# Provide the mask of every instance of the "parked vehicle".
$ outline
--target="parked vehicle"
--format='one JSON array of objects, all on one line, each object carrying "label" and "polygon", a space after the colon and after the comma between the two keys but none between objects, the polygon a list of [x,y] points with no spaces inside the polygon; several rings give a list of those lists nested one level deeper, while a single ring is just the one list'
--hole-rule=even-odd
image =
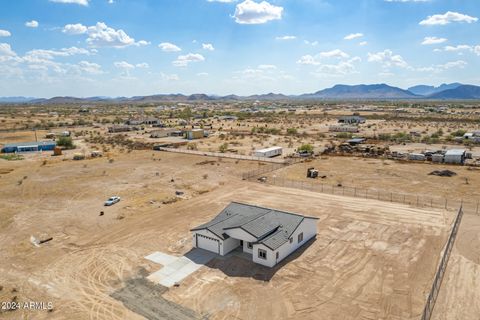
[{"label": "parked vehicle", "polygon": [[104,205],[106,206],[110,206],[114,204],[119,202],[120,201],[120,197],[116,196],[113,196],[111,197],[106,201]]}]

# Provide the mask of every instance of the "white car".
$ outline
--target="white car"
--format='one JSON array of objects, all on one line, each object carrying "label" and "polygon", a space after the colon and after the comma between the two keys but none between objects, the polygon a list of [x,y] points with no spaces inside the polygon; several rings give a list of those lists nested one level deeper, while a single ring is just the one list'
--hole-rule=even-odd
[{"label": "white car", "polygon": [[106,201],[104,205],[106,206],[110,206],[114,204],[119,202],[120,201],[120,197],[116,196],[113,196],[111,197]]}]

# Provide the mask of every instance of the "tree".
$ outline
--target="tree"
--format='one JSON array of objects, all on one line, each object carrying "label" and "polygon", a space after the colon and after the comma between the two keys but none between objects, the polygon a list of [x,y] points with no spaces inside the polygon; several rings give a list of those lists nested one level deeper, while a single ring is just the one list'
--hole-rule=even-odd
[{"label": "tree", "polygon": [[313,146],[309,144],[304,144],[298,148],[298,152],[303,153],[313,153]]},{"label": "tree", "polygon": [[71,137],[65,137],[63,136],[58,139],[57,144],[58,146],[62,146],[66,148],[67,149],[74,149],[75,147],[75,146]]},{"label": "tree", "polygon": [[219,150],[221,153],[225,153],[228,149],[228,143],[222,143],[224,144],[220,145]]}]

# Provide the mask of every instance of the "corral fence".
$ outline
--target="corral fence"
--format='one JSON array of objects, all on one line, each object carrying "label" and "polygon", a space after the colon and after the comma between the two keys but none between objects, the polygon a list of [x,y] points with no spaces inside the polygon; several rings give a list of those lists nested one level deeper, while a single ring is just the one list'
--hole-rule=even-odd
[{"label": "corral fence", "polygon": [[471,214],[479,214],[480,201],[476,200],[470,200],[466,201],[462,200],[437,197],[422,196],[414,194],[403,193],[386,191],[372,188],[365,188],[337,185],[331,185],[322,183],[317,180],[307,181],[292,180],[278,177],[255,178],[271,171],[276,170],[274,166],[267,166],[257,170],[249,172],[243,174],[244,179],[250,179],[258,182],[281,187],[293,188],[334,195],[345,196],[367,199],[399,203],[413,206],[421,208],[437,208],[451,210],[455,210],[462,206],[464,211]]},{"label": "corral fence", "polygon": [[194,150],[182,149],[162,147],[155,147],[155,150],[162,151],[178,153],[197,155],[204,156],[216,157],[225,158],[229,158],[241,160],[257,161],[270,163],[281,164],[289,164],[289,161],[281,158],[268,158],[251,156],[241,155],[229,153],[211,152]]},{"label": "corral fence", "polygon": [[439,265],[433,283],[432,287],[427,299],[421,319],[422,320],[430,320],[432,315],[435,304],[442,282],[447,266],[451,251],[453,247],[463,215],[463,209],[461,206],[457,215],[451,232],[447,242]]}]

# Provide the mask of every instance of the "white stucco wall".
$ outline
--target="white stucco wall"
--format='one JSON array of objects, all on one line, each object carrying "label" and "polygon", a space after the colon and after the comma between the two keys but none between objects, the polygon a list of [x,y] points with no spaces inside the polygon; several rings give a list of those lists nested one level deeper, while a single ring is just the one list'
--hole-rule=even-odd
[{"label": "white stucco wall", "polygon": [[192,234],[192,245],[195,249],[197,247],[196,238],[196,234],[200,234],[201,235],[219,240],[220,244],[220,255],[223,249],[223,240],[222,240],[217,236],[211,232],[205,229],[203,230],[194,231]]},{"label": "white stucco wall", "polygon": [[[306,243],[307,241],[316,236],[317,230],[317,226],[316,224],[318,220],[306,218],[302,222],[291,236],[293,239],[292,243],[288,241],[280,247],[277,250],[273,251],[265,246],[260,244],[258,245],[254,245],[252,254],[254,262],[270,267],[274,266],[300,247]],[[267,260],[258,257],[258,250],[259,248],[267,251]],[[298,235],[303,232],[303,241],[298,244]],[[277,251],[279,255],[278,260],[276,256]]]},{"label": "white stucco wall", "polygon": [[[276,264],[275,259],[275,252],[270,249],[262,244],[254,244],[253,247],[253,251],[252,255],[253,259],[253,262],[269,267],[273,267]],[[266,251],[267,253],[267,259],[259,258],[258,253],[258,249],[262,249]]]},{"label": "white stucco wall", "polygon": [[253,250],[253,248],[251,249],[248,248],[248,243],[249,242],[245,241],[243,243],[243,252],[245,252],[251,254],[252,254]]}]

